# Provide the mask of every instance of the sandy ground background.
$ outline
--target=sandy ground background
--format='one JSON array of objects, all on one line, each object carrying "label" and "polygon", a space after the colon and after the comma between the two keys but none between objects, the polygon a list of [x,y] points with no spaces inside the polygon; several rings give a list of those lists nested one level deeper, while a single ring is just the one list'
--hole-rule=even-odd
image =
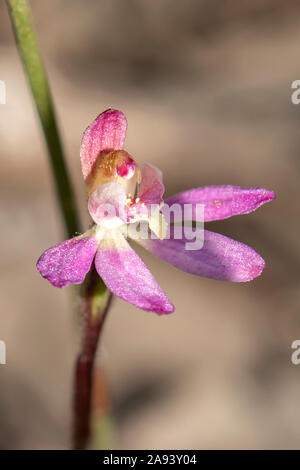
[{"label": "sandy ground background", "polygon": [[[176,313],[166,318],[143,312],[116,298],[108,317],[98,360],[107,372],[111,389],[116,447],[120,449],[300,448],[300,368],[291,363],[291,342],[300,338],[300,255],[299,244],[300,108],[291,103],[291,82],[300,78],[300,7],[298,1],[262,0],[248,1],[184,0],[72,0],[31,0],[31,4],[39,42],[48,71],[82,218],[88,224],[85,192],[80,172],[79,149],[82,132],[95,116],[108,107],[117,107],[126,113],[129,123],[126,149],[140,162],[150,161],[163,169],[168,196],[183,189],[212,184],[235,184],[243,186],[262,186],[276,191],[278,200],[253,214],[211,224],[209,228],[250,244],[268,261],[264,276],[249,284],[232,284],[199,278],[183,273],[145,253],[143,257],[176,306]],[[69,290],[55,290],[36,272],[35,261],[43,250],[64,238],[44,144],[15,46],[5,4],[0,2],[0,77],[7,85],[7,105],[0,105],[0,153],[1,293],[0,338],[7,344],[7,366],[0,366],[0,448],[69,448],[70,394],[74,359],[78,343]]]}]

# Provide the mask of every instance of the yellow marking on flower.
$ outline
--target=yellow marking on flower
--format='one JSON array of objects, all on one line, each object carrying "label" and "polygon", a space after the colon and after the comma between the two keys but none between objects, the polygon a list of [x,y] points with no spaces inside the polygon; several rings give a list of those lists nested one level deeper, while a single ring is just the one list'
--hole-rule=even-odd
[{"label": "yellow marking on flower", "polygon": [[133,205],[134,203],[133,199],[130,197],[128,197],[126,201],[126,205],[129,206]]},{"label": "yellow marking on flower", "polygon": [[216,208],[217,208],[221,207],[223,203],[221,203],[223,202],[219,200],[215,200],[213,203]]}]

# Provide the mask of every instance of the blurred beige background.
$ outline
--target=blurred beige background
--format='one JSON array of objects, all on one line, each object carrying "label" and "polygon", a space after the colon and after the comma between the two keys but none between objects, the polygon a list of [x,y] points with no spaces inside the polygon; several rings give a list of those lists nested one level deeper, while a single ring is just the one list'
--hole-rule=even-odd
[{"label": "blurred beige background", "polygon": [[[261,186],[277,191],[277,200],[253,214],[211,224],[209,228],[250,244],[267,260],[264,276],[249,284],[232,284],[199,278],[183,273],[145,253],[143,258],[176,306],[176,312],[167,318],[144,312],[116,299],[110,311],[98,357],[109,376],[116,435],[116,447],[120,449],[139,449],[300,448],[300,368],[291,363],[291,342],[300,338],[300,253],[299,244],[300,108],[291,103],[291,82],[300,78],[300,3],[292,0],[219,1],[215,0],[72,0],[31,0],[31,4],[39,42],[48,71],[82,218],[88,224],[85,192],[80,172],[79,147],[83,130],[100,112],[111,106],[124,110],[129,122],[126,148],[139,162],[150,161],[163,169],[168,196],[183,189],[212,184],[235,184],[243,186]],[[39,276],[34,263],[43,250],[64,238],[45,149],[37,119],[16,50],[4,1],[0,5],[0,77],[7,85],[7,105],[0,105],[1,175],[0,183],[1,261],[0,285],[1,295],[0,338],[7,343],[7,366],[0,366],[0,448],[69,448],[70,394],[74,359],[78,343],[69,290],[56,290]]]}]

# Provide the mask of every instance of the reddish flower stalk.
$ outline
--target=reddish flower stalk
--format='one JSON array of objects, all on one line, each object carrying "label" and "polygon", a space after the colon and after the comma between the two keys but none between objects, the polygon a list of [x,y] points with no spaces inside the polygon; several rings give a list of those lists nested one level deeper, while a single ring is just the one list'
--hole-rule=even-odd
[{"label": "reddish flower stalk", "polygon": [[93,379],[95,358],[99,339],[110,304],[112,296],[110,294],[108,300],[103,308],[99,307],[94,311],[93,303],[95,299],[95,294],[99,288],[99,278],[94,268],[82,287],[80,298],[81,302],[80,307],[80,314],[83,322],[82,331],[82,343],[80,352],[76,362],[74,382],[73,413],[73,434],[72,438],[73,444],[73,449],[77,450],[84,449],[87,447],[91,432],[90,425],[91,419]]}]

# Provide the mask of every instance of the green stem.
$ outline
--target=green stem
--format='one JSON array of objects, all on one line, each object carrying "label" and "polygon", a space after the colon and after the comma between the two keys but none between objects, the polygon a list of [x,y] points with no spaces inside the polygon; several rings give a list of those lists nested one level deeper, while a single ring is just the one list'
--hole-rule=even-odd
[{"label": "green stem", "polygon": [[45,70],[42,62],[37,43],[31,19],[30,10],[26,0],[7,0],[8,8],[15,36],[18,49],[31,90],[40,120],[48,150],[56,188],[59,203],[67,236],[72,237],[75,233],[80,231],[79,220],[77,214],[74,196],[65,161],[64,154],[59,134],[50,90]]}]

